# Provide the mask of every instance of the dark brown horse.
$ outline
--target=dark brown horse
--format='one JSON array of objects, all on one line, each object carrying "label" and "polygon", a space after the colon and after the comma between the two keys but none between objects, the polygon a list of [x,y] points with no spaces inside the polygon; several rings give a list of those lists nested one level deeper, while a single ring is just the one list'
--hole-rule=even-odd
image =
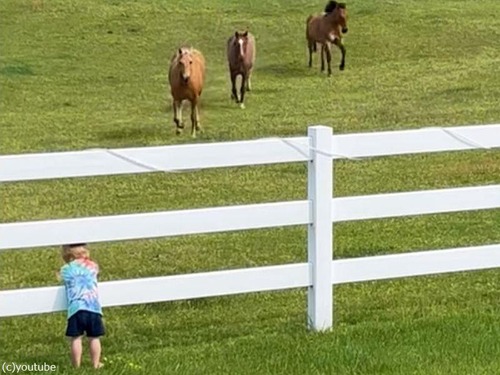
[{"label": "dark brown horse", "polygon": [[[247,31],[241,33],[241,32],[236,31],[234,35],[229,38],[227,42],[227,56],[231,81],[232,86],[231,93],[231,98],[237,102],[235,103],[240,103],[240,107],[244,109],[244,102],[245,92],[251,90],[251,75],[255,61],[256,49],[254,36]],[[239,74],[242,78],[240,92],[240,99],[238,96],[236,86],[236,79]]]},{"label": "dark brown horse", "polygon": [[182,123],[182,102],[187,99],[191,104],[191,118],[192,126],[191,133],[193,137],[196,137],[196,131],[201,129],[199,122],[198,104],[203,88],[205,76],[205,60],[201,52],[193,48],[179,48],[177,52],[172,56],[169,71],[169,81],[173,100],[174,120],[176,127],[176,133],[180,134],[184,126]]},{"label": "dark brown horse", "polygon": [[324,57],[325,53],[328,66],[328,75],[331,75],[331,44],[336,45],[340,50],[342,54],[340,66],[340,70],[344,70],[345,66],[345,60],[346,50],[342,40],[342,34],[348,33],[347,22],[347,12],[345,3],[338,3],[335,1],[329,1],[325,8],[324,13],[320,15],[310,15],[306,21],[306,37],[308,45],[309,55],[309,67],[312,67],[312,53],[317,51],[317,43],[321,44],[321,71],[324,71]]}]

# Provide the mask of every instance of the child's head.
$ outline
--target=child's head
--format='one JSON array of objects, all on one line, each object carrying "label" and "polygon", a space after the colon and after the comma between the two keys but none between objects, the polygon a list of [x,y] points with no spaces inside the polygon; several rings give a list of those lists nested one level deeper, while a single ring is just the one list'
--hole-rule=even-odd
[{"label": "child's head", "polygon": [[76,244],[64,245],[62,248],[62,257],[66,263],[68,263],[76,259],[81,259],[81,258],[85,259],[89,258],[90,254],[86,244],[84,243],[80,243]]}]

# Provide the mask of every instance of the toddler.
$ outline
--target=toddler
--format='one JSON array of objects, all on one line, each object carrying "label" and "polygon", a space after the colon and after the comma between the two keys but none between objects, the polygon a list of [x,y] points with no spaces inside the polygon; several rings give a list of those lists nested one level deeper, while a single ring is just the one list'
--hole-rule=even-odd
[{"label": "toddler", "polygon": [[82,339],[84,331],[88,337],[91,360],[94,368],[99,368],[103,366],[100,362],[101,350],[100,336],[105,335],[104,325],[102,319],[102,310],[98,296],[97,276],[99,271],[98,265],[90,259],[88,250],[86,244],[72,244],[62,246],[62,257],[66,264],[62,266],[59,275],[65,286],[68,310],[66,336],[70,339],[71,353],[71,359],[73,366],[77,368],[80,366],[82,354]]}]

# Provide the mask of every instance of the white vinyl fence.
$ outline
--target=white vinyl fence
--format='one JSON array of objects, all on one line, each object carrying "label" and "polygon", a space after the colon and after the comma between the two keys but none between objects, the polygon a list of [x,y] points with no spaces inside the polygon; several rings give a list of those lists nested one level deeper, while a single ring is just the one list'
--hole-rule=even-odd
[{"label": "white vinyl fence", "polygon": [[[500,267],[500,244],[482,246],[338,260],[332,260],[332,223],[347,221],[500,208],[500,185],[495,185],[333,198],[333,160],[346,158],[353,159],[394,155],[500,148],[500,124],[490,125],[468,126],[338,135],[333,136],[331,128],[322,126],[309,127],[307,137],[278,138],[233,142],[105,150],[101,149],[67,152],[0,156],[0,183],[31,180],[168,171],[184,171],[197,169],[298,162],[308,162],[308,200],[149,213],[10,223],[0,224],[0,250],[52,246],[77,242],[101,242],[297,225],[308,225],[308,262],[304,263],[148,278],[101,282],[100,295],[104,307],[306,287],[308,291],[308,319],[311,330],[331,329],[333,316],[333,285],[354,282]],[[63,311],[66,304],[63,286],[0,290],[0,317]]]}]

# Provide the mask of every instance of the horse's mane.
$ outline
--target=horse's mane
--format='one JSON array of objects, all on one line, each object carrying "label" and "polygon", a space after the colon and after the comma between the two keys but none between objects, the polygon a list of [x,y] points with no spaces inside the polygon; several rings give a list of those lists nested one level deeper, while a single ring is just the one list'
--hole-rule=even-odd
[{"label": "horse's mane", "polygon": [[193,51],[193,47],[186,45],[182,45],[182,46],[178,48],[177,52],[178,54],[180,49],[181,51],[182,49],[183,53],[192,53]]},{"label": "horse's mane", "polygon": [[345,3],[339,3],[333,0],[330,0],[325,7],[324,12],[328,14],[334,11],[337,7],[343,9],[347,8]]},{"label": "horse's mane", "polygon": [[330,1],[329,1],[325,7],[324,12],[327,13],[331,13],[337,6],[337,2],[332,0]]},{"label": "horse's mane", "polygon": [[192,47],[184,45],[182,46],[177,48],[171,59],[171,62],[178,61],[180,57],[179,50],[181,50],[187,52],[192,52]]}]

